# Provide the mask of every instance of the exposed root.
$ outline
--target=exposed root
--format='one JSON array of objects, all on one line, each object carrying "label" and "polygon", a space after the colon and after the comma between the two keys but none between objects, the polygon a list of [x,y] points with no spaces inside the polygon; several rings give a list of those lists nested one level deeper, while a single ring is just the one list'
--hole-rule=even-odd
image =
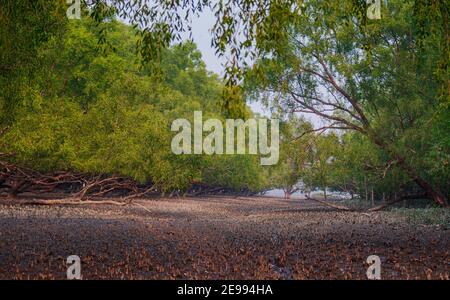
[{"label": "exposed root", "polygon": [[[51,194],[60,194],[64,197],[70,196],[71,198],[79,200],[86,200],[95,197],[105,197],[124,196],[128,200],[146,195],[155,190],[155,185],[150,182],[143,185],[132,179],[133,178],[104,174],[96,175],[84,173],[73,173],[64,171],[60,172],[46,173],[42,173],[35,170],[13,164],[0,159],[0,193],[6,194],[8,198],[20,198],[21,195],[30,194],[37,198]],[[0,158],[2,157],[0,152]]]}]

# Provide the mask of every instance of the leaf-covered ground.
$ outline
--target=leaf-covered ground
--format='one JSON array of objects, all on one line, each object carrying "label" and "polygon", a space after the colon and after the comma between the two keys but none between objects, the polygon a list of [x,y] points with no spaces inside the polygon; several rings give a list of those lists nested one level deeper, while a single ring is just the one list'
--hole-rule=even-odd
[{"label": "leaf-covered ground", "polygon": [[434,226],[411,225],[396,214],[389,212],[365,214],[332,210],[304,200],[285,200],[265,198],[188,198],[176,199],[137,200],[135,205],[123,207],[105,205],[67,206],[19,206],[6,203],[0,204],[0,279],[66,279],[66,258],[70,255],[78,255],[81,259],[81,272],[84,279],[318,279],[366,279],[366,257],[375,254],[381,257],[381,275],[383,279],[449,279],[450,261],[449,251],[450,231]]}]

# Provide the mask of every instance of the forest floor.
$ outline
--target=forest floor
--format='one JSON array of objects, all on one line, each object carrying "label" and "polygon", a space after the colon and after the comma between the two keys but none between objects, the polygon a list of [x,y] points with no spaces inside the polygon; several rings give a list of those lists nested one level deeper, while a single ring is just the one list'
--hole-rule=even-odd
[{"label": "forest floor", "polygon": [[135,200],[135,204],[123,207],[110,205],[52,206],[11,205],[7,202],[0,202],[0,279],[66,279],[66,258],[70,255],[78,255],[81,260],[81,272],[83,279],[326,279],[365,279],[368,266],[366,260],[369,255],[378,255],[381,259],[381,278],[386,279],[449,279],[450,267],[450,230],[432,225],[410,225],[399,215],[389,211],[366,214],[355,212],[337,211],[306,200],[288,200],[265,198],[237,198],[214,197],[202,198]]}]

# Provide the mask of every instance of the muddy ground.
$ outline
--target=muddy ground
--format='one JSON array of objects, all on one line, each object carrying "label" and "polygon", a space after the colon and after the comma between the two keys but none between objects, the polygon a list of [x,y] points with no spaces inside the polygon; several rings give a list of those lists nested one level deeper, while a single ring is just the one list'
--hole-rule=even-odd
[{"label": "muddy ground", "polygon": [[393,212],[380,212],[369,214],[333,210],[305,200],[286,200],[266,198],[188,198],[174,199],[135,200],[135,204],[123,207],[110,205],[54,206],[32,206],[0,204],[0,279],[66,279],[66,258],[70,255],[78,255],[81,260],[81,274],[84,279],[365,279],[368,265],[365,261],[369,255],[378,255],[381,259],[381,275],[383,279],[449,279],[450,267],[450,231],[434,226],[411,225]]}]

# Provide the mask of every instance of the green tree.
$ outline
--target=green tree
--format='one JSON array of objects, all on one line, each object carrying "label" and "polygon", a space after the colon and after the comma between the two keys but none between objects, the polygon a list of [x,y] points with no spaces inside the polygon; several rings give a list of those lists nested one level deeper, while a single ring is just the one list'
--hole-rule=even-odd
[{"label": "green tree", "polygon": [[[109,36],[110,50],[106,52],[97,47],[98,32],[94,22],[88,18],[69,23],[61,39],[51,38],[36,50],[41,67],[30,80],[33,90],[24,97],[23,86],[16,86],[18,94],[25,98],[14,109],[15,117],[9,121],[9,129],[2,138],[1,152],[14,153],[13,162],[45,172],[66,171],[129,177],[141,183],[153,183],[158,190],[163,192],[184,191],[197,181],[207,185],[218,185],[237,191],[257,191],[264,187],[265,178],[257,156],[230,155],[218,158],[205,155],[173,155],[170,145],[174,133],[169,130],[172,120],[179,118],[193,119],[193,110],[203,110],[206,116],[222,119],[220,99],[223,85],[218,76],[207,71],[195,44],[188,42],[166,49],[162,54],[162,73],[156,74],[138,62],[135,57],[136,41],[133,28],[114,20],[104,24]],[[162,80],[154,76],[163,76]]]},{"label": "green tree", "polygon": [[[350,130],[365,136],[374,144],[404,173],[427,193],[428,197],[442,205],[447,205],[448,201],[446,193],[447,185],[443,185],[427,171],[430,167],[424,157],[436,148],[433,141],[437,138],[429,131],[427,124],[434,121],[442,108],[439,96],[439,83],[433,76],[439,51],[430,48],[425,52],[418,52],[417,47],[417,30],[413,17],[412,2],[395,1],[390,3],[389,11],[384,14],[383,21],[366,24],[363,32],[359,31],[361,24],[356,18],[350,22],[345,16],[347,12],[346,8],[332,7],[329,15],[323,15],[320,9],[321,1],[311,1],[296,23],[286,25],[285,31],[289,39],[278,52],[268,51],[256,65],[252,74],[257,78],[249,81],[259,82],[260,90],[273,100],[274,105],[282,107],[286,113],[303,113],[316,115],[328,122],[321,130],[327,129]],[[369,44],[371,56],[365,52]],[[447,109],[443,115],[450,115]],[[448,153],[448,148],[441,150]]]},{"label": "green tree", "polygon": [[293,193],[303,190],[307,188],[306,183],[308,182],[307,175],[311,166],[310,163],[313,137],[310,135],[303,135],[304,132],[312,129],[312,125],[303,119],[291,114],[288,119],[282,123],[281,129],[280,154],[279,163],[270,169],[270,179],[273,187],[283,189],[286,198],[290,198]]}]

